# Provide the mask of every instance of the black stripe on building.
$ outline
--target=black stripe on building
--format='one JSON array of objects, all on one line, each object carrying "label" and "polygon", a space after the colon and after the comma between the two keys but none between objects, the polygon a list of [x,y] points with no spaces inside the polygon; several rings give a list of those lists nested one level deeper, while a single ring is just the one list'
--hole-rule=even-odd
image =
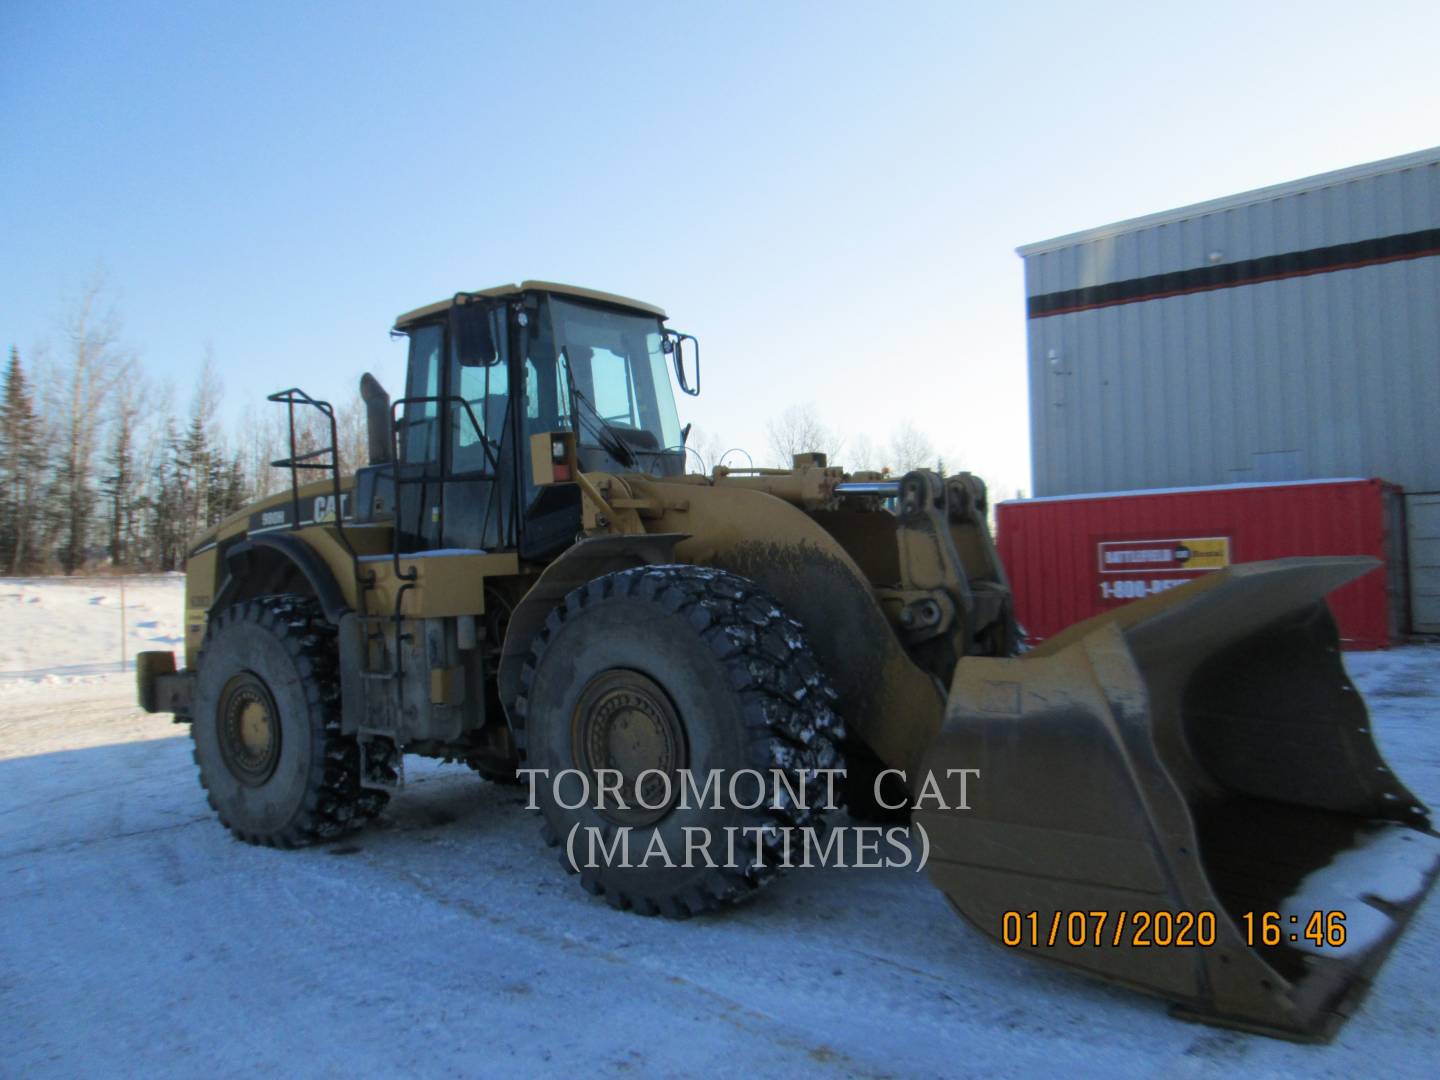
[{"label": "black stripe on building", "polygon": [[1201,292],[1418,258],[1440,254],[1440,228],[1437,228],[1229,263],[1218,264],[1084,288],[1060,291],[1027,298],[1027,314],[1030,319]]}]

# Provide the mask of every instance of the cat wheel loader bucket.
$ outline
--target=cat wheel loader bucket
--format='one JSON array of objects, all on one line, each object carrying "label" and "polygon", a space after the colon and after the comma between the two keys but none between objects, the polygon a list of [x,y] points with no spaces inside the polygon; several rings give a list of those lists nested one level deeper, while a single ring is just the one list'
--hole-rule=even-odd
[{"label": "cat wheel loader bucket", "polygon": [[925,774],[943,778],[947,769],[979,769],[967,779],[968,809],[917,806],[914,818],[931,840],[930,874],[962,916],[1002,943],[1168,999],[1185,1017],[1307,1041],[1327,1039],[1355,1007],[1386,954],[1435,879],[1440,848],[1424,807],[1389,770],[1373,741],[1364,704],[1345,673],[1325,594],[1377,565],[1366,558],[1296,558],[1235,566],[1072,627],[1030,653],[1013,659],[965,658],[956,667],[941,734],[924,756]]}]

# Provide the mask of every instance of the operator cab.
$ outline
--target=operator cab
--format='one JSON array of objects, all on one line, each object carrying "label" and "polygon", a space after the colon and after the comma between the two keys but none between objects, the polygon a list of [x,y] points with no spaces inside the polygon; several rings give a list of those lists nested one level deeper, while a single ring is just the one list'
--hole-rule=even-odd
[{"label": "operator cab", "polygon": [[573,484],[535,488],[528,458],[531,434],[563,430],[575,432],[580,469],[671,476],[684,474],[686,429],[681,429],[670,379],[671,367],[685,393],[699,393],[698,348],[694,338],[666,328],[664,310],[642,302],[577,287],[530,281],[456,296],[400,316],[393,331],[410,339],[406,393],[392,404],[372,378],[364,387],[371,427],[371,466],[356,473],[357,520],[393,518],[403,551],[443,549],[517,550],[523,559],[543,559],[571,543],[581,527],[580,494]]}]

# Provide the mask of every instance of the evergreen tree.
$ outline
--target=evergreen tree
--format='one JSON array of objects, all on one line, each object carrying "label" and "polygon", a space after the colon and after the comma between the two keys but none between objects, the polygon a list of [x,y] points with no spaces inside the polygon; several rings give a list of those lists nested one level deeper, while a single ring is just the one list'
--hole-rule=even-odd
[{"label": "evergreen tree", "polygon": [[12,346],[4,382],[3,399],[0,403],[0,566],[18,574],[35,559],[38,495],[44,489],[46,456],[42,429],[16,347]]},{"label": "evergreen tree", "polygon": [[126,566],[134,560],[135,527],[140,495],[137,484],[135,458],[135,431],[140,409],[133,382],[128,382],[117,388],[105,465],[105,476],[102,487],[106,497],[109,521],[109,553],[112,565]]},{"label": "evergreen tree", "polygon": [[145,395],[146,403],[143,423],[137,425],[133,511],[134,535],[130,543],[129,561],[137,567],[149,570],[164,570],[160,548],[159,522],[162,504],[169,483],[168,462],[171,415],[168,396],[162,387],[157,393]]},{"label": "evergreen tree", "polygon": [[217,447],[209,452],[207,459],[205,494],[205,513],[202,526],[208,528],[222,521],[238,508],[231,496],[232,469],[235,463],[234,459],[230,459]]},{"label": "evergreen tree", "polygon": [[192,418],[185,435],[177,447],[176,468],[179,487],[179,530],[183,542],[204,528],[210,458],[208,435],[202,418],[198,413]]},{"label": "evergreen tree", "polygon": [[236,513],[245,505],[248,488],[245,476],[242,453],[237,452],[226,461],[216,454],[210,498],[211,524],[215,524]]},{"label": "evergreen tree", "polygon": [[183,487],[181,542],[186,544],[196,535],[218,520],[223,500],[223,464],[216,422],[222,388],[215,370],[213,355],[207,347],[196,384],[188,429],[180,445],[177,466]]},{"label": "evergreen tree", "polygon": [[160,520],[164,530],[164,569],[178,569],[183,561],[183,551],[186,540],[191,533],[195,510],[194,459],[200,451],[198,447],[193,421],[183,434],[172,425],[168,441],[168,459],[170,479],[160,496]]},{"label": "evergreen tree", "polygon": [[147,500],[148,531],[152,553],[152,566],[159,570],[179,569],[183,557],[184,528],[182,508],[189,498],[185,486],[188,482],[180,467],[180,441],[173,417],[165,416],[159,451],[156,455],[156,465],[152,472],[150,490]]}]

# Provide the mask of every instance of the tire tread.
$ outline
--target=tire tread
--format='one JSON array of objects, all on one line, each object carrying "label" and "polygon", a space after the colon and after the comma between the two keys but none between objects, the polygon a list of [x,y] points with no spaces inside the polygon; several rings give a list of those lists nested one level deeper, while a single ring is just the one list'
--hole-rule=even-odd
[{"label": "tire tread", "polygon": [[381,811],[388,801],[388,792],[360,786],[360,750],[355,738],[342,735],[336,628],[325,620],[318,602],[306,597],[284,594],[257,598],[225,609],[212,619],[196,663],[198,669],[215,638],[233,625],[244,623],[260,626],[273,634],[291,656],[304,689],[309,714],[312,743],[311,766],[301,807],[283,827],[268,831],[251,830],[229,819],[210,790],[192,722],[192,751],[208,801],[226,827],[240,840],[254,845],[293,848],[327,840],[364,825]]},{"label": "tire tread", "polygon": [[[837,697],[805,638],[804,628],[753,582],[722,569],[682,564],[656,564],[598,576],[570,591],[556,606],[533,642],[520,676],[521,689],[511,708],[514,736],[523,762],[531,696],[537,673],[554,638],[567,622],[586,608],[615,597],[634,598],[655,604],[660,613],[684,619],[723,668],[751,733],[748,766],[768,776],[771,769],[844,769],[840,748],[846,737],[843,723],[833,707]],[[717,867],[707,872],[700,887],[675,896],[636,896],[599,881],[592,870],[581,871],[581,886],[620,909],[681,919],[737,902],[772,880],[779,870],[770,860],[741,869]],[[774,809],[770,799],[756,814],[756,824],[770,824],[778,829],[823,829],[824,779],[812,776],[806,783],[806,809],[792,803]],[[547,843],[558,844],[558,837],[548,822],[541,829]],[[836,802],[842,800],[842,788],[837,785]]]}]

